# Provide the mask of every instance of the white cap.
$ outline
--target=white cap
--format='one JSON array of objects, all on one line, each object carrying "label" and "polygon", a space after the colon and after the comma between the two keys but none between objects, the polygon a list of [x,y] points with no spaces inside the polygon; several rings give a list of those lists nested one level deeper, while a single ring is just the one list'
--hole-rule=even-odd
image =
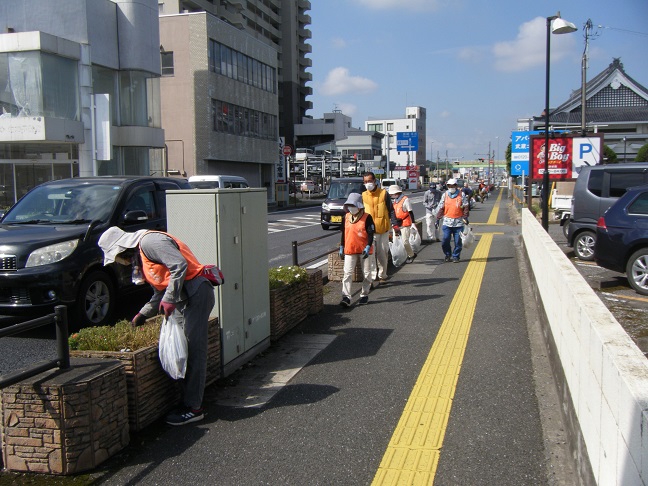
[{"label": "white cap", "polygon": [[457,180],[454,178],[452,178],[448,180],[446,184],[449,185],[457,185]]},{"label": "white cap", "polygon": [[129,249],[137,247],[142,237],[149,230],[140,230],[133,233],[127,233],[117,227],[110,227],[103,233],[98,242],[98,246],[104,251],[104,266],[114,262],[117,255]]},{"label": "white cap", "polygon": [[391,195],[395,194],[403,192],[402,191],[402,189],[397,185],[399,184],[391,184],[388,189],[388,193]]}]

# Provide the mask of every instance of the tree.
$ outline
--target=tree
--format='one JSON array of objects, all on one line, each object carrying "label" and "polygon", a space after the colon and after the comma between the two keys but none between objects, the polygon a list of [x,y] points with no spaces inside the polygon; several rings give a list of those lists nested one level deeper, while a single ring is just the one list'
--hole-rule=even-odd
[{"label": "tree", "polygon": [[512,142],[509,142],[508,146],[507,147],[505,155],[506,163],[506,170],[508,175],[510,176],[511,172],[511,156]]},{"label": "tree", "polygon": [[648,162],[648,143],[647,143],[640,148],[636,156],[635,161],[638,162]]},{"label": "tree", "polygon": [[608,145],[604,144],[603,151],[603,159],[602,163],[605,164],[613,164],[618,163],[618,160],[617,155]]}]

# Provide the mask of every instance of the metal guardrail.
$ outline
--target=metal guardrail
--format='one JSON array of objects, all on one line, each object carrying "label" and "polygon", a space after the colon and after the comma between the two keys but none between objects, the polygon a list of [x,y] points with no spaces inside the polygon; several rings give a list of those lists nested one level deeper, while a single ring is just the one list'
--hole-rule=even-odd
[{"label": "metal guardrail", "polygon": [[57,354],[57,360],[45,361],[25,369],[0,376],[0,389],[14,384],[48,370],[56,368],[63,369],[70,369],[70,358],[68,338],[67,306],[60,305],[55,307],[55,312],[46,316],[17,324],[8,327],[0,330],[0,338],[10,336],[52,324],[56,324]]},{"label": "metal guardrail", "polygon": [[310,243],[332,236],[339,236],[339,232],[334,232],[329,234],[307,240],[302,242],[292,241],[292,253],[293,265],[298,266],[302,266],[315,261],[319,259],[337,251],[337,249],[333,249],[327,252],[302,262],[298,262],[298,247]]}]

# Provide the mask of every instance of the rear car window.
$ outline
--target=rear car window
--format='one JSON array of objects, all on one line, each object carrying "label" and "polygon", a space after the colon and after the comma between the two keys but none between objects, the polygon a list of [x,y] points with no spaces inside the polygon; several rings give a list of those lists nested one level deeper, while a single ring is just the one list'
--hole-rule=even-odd
[{"label": "rear car window", "polygon": [[628,213],[633,214],[644,215],[648,215],[648,192],[643,192],[645,193],[640,194],[638,198],[628,207]]},{"label": "rear car window", "polygon": [[628,187],[632,186],[637,185],[638,178],[641,178],[641,174],[635,173],[620,173],[614,172],[610,174],[610,191],[609,196],[612,197],[619,198],[624,195]]},{"label": "rear car window", "polygon": [[588,191],[597,196],[600,197],[602,196],[603,179],[603,175],[604,175],[603,171],[598,171],[592,170],[590,174],[587,187]]}]

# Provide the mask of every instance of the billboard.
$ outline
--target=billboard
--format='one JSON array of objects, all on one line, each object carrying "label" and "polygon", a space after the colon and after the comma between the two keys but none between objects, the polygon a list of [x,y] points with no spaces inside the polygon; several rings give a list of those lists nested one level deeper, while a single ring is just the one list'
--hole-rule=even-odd
[{"label": "billboard", "polygon": [[[531,179],[542,179],[546,170],[548,170],[550,180],[576,179],[581,168],[587,165],[597,165],[602,159],[603,140],[600,134],[582,137],[570,135],[564,135],[550,134],[548,147],[546,147],[545,135],[531,135],[529,158]],[[545,161],[548,152],[548,168],[545,167]]]}]

